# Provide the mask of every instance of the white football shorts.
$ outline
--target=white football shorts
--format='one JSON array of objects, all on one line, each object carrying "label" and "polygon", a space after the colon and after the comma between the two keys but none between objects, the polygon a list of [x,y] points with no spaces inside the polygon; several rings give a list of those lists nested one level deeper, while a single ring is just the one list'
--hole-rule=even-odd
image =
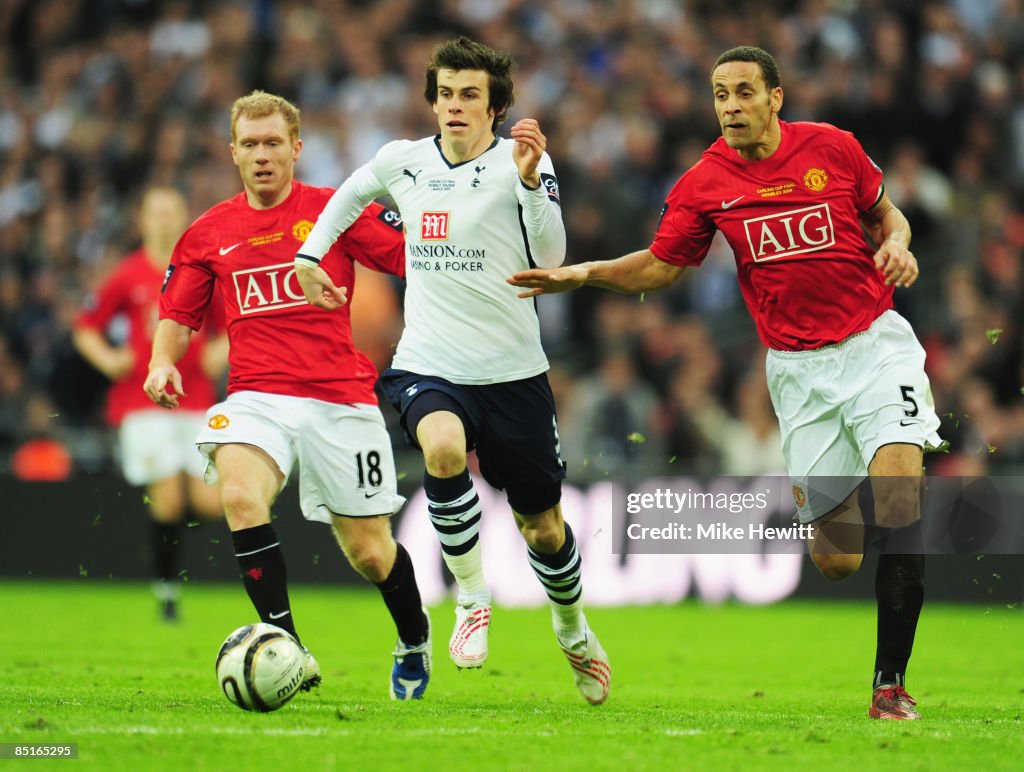
[{"label": "white football shorts", "polygon": [[119,429],[119,450],[124,477],[130,485],[146,485],[176,476],[183,471],[196,478],[203,478],[205,461],[194,445],[195,436],[205,424],[204,414],[198,411],[171,411],[155,408],[130,412],[123,419]]},{"label": "white football shorts", "polygon": [[937,433],[940,424],[924,367],[925,353],[907,320],[890,309],[878,317],[868,329],[834,345],[803,352],[768,351],[766,366],[769,389],[782,434],[783,452],[789,469],[800,521],[807,523],[823,516],[845,500],[868,474],[868,467],[878,449],[886,444],[903,443],[918,445],[927,451],[939,448],[941,440]]},{"label": "white football shorts", "polygon": [[335,404],[314,399],[247,391],[233,394],[207,411],[206,422],[194,441],[207,460],[205,478],[208,483],[217,483],[218,477],[211,455],[219,444],[239,443],[256,446],[268,454],[284,475],[283,488],[297,463],[299,467],[300,505],[305,519],[331,523],[333,514],[352,516],[392,515],[406,502],[397,492],[397,479],[390,439],[378,406],[368,404]]}]

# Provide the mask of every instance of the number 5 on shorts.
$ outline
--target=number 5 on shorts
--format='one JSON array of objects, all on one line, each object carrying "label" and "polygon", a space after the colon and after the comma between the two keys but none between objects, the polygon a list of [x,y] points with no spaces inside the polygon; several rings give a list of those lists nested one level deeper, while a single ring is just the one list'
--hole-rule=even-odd
[{"label": "number 5 on shorts", "polygon": [[900,386],[903,401],[907,402],[912,407],[904,411],[906,417],[911,418],[917,416],[919,412],[919,407],[913,395],[914,386],[905,385]]}]

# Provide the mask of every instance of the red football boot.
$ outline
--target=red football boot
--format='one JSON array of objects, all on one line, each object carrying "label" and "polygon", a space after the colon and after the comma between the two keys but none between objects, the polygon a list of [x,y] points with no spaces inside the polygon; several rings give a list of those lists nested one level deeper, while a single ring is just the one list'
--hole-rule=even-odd
[{"label": "red football boot", "polygon": [[903,686],[891,685],[880,687],[874,690],[872,701],[869,710],[869,717],[875,719],[908,720],[920,720],[921,716],[915,708],[916,702],[906,691]]}]

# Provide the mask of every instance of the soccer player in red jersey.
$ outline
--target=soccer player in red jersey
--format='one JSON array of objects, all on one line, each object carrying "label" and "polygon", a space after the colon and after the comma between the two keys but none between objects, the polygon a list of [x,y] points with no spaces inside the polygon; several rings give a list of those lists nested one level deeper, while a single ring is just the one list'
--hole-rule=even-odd
[{"label": "soccer player in red jersey", "polygon": [[[332,524],[339,545],[354,568],[378,587],[399,631],[389,693],[396,699],[421,698],[429,680],[430,656],[429,618],[422,606],[410,556],[392,537],[389,517],[401,508],[390,441],[373,391],[377,373],[368,359],[353,345],[348,307],[329,314],[308,305],[295,277],[292,258],[334,190],[305,185],[294,178],[294,165],[302,150],[299,109],[281,97],[257,91],[234,102],[231,114],[231,154],[243,181],[244,192],[217,205],[198,218],[179,240],[164,282],[160,314],[145,391],[154,402],[166,408],[177,407],[188,386],[177,367],[215,294],[224,306],[230,345],[228,399],[207,411],[207,422],[196,441],[208,461],[207,478],[221,480],[223,505],[246,589],[261,619],[296,634],[287,589],[285,560],[270,520],[270,506],[298,464],[300,503],[305,518]],[[338,284],[352,292],[355,260],[378,271],[403,275],[404,251],[400,218],[376,203],[366,209],[326,257],[324,267]],[[307,651],[304,690],[320,683],[320,667]]]},{"label": "soccer player in red jersey", "polygon": [[127,256],[89,299],[74,321],[73,340],[80,353],[112,382],[107,394],[106,420],[119,431],[119,448],[124,476],[131,485],[144,486],[153,523],[154,591],[160,600],[163,617],[171,622],[177,618],[180,555],[187,512],[207,519],[221,516],[218,489],[203,484],[203,459],[194,447],[194,438],[204,422],[204,411],[217,400],[215,381],[226,365],[226,347],[222,336],[211,338],[203,331],[179,365],[184,378],[192,385],[189,403],[176,415],[156,408],[139,389],[147,374],[147,363],[158,318],[159,289],[175,243],[188,224],[188,209],[184,196],[172,187],[153,187],[142,196],[137,221],[143,245]]},{"label": "soccer player in red jersey", "polygon": [[[920,534],[920,487],[924,449],[940,444],[922,349],[908,323],[892,310],[893,288],[913,285],[920,271],[910,248],[909,222],[887,196],[880,171],[852,135],[827,124],[783,122],[779,117],[784,95],[774,57],[761,49],[743,46],[722,53],[711,72],[712,92],[722,135],[670,191],[652,246],[617,259],[515,274],[509,282],[527,289],[520,297],[571,290],[585,284],[633,293],[666,288],[705,258],[716,230],[722,233],[734,252],[743,297],[766,347],[768,380],[801,522],[814,522],[810,557],[829,580],[841,580],[856,571],[862,562],[864,518],[858,504],[856,485],[869,475],[874,495],[874,536],[880,548],[876,577],[877,642],[871,718],[918,719],[914,700],[905,692],[904,679],[923,599],[924,554]],[[869,246],[862,234],[862,223],[875,242]],[[851,529],[859,538],[850,544]]]}]

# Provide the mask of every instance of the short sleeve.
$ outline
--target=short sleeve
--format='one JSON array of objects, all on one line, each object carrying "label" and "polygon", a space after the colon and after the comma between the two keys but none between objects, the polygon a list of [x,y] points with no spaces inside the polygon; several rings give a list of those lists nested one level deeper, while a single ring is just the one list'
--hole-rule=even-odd
[{"label": "short sleeve", "polygon": [[657,258],[672,265],[687,266],[696,266],[702,263],[707,254],[716,230],[715,225],[694,205],[697,198],[694,188],[694,172],[699,167],[694,167],[677,182],[665,202],[654,239],[650,249]]},{"label": "short sleeve", "polygon": [[176,245],[161,288],[159,315],[161,319],[167,318],[196,330],[201,328],[213,296],[215,281],[215,276],[202,261],[201,239],[194,226],[185,232]]},{"label": "short sleeve", "polygon": [[854,179],[857,193],[857,207],[859,212],[866,212],[878,202],[882,192],[883,174],[879,166],[868,156],[859,142],[852,133],[837,129],[837,133],[841,137],[840,142]]},{"label": "short sleeve", "polygon": [[343,233],[340,242],[345,252],[354,260],[373,270],[402,277],[405,275],[405,257],[403,223],[400,214],[377,203],[371,203]]}]

